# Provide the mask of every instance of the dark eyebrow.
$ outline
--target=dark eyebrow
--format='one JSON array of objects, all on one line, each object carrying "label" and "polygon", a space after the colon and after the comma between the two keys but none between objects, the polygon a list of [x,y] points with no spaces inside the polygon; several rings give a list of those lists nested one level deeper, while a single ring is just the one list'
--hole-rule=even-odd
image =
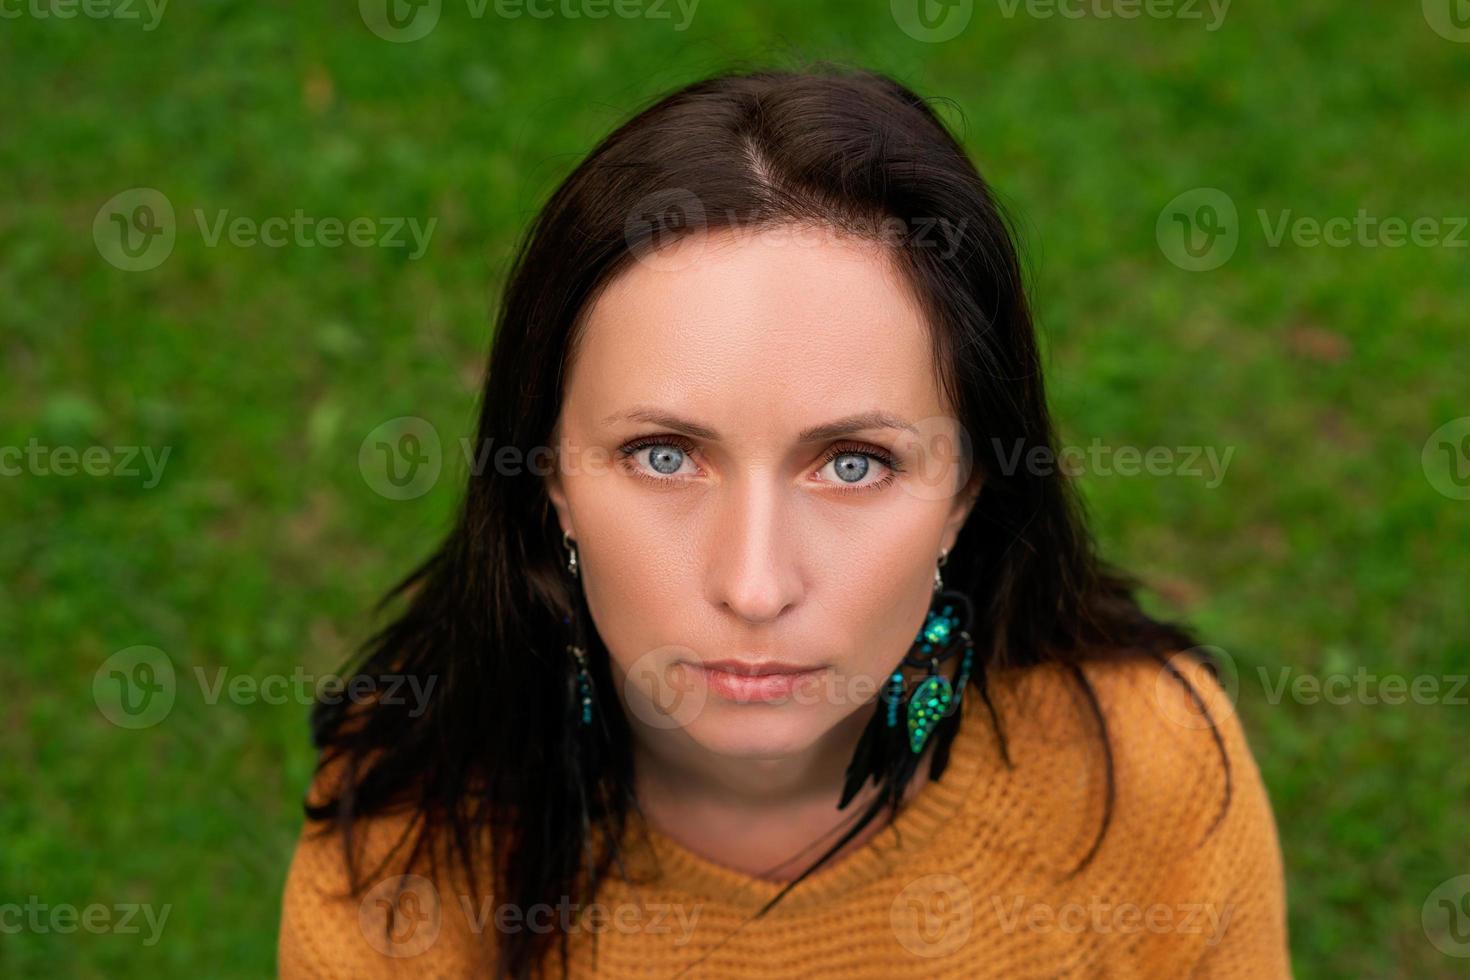
[{"label": "dark eyebrow", "polygon": [[[858,431],[876,429],[898,429],[918,434],[918,430],[910,423],[892,414],[876,410],[848,416],[802,431],[797,439],[801,444],[830,440]],[[720,441],[720,436],[714,429],[652,407],[639,406],[624,412],[615,413],[602,420],[607,425],[621,420],[645,422],[709,441]]]}]

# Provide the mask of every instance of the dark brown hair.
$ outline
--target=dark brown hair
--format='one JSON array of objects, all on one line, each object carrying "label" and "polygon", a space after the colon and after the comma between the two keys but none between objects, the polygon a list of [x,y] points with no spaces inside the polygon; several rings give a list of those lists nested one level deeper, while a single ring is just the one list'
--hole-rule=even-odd
[{"label": "dark brown hair", "polygon": [[[530,450],[550,445],[579,321],[594,295],[635,257],[680,235],[740,224],[809,223],[886,240],[922,302],[932,328],[935,374],[966,431],[986,434],[970,450],[985,487],[944,568],[946,585],[973,598],[977,663],[972,680],[984,696],[987,670],[1060,662],[1080,684],[1107,744],[1105,720],[1081,663],[1108,657],[1153,656],[1189,687],[1167,659],[1197,645],[1185,628],[1151,619],[1135,599],[1136,582],[1099,561],[1070,484],[1061,473],[1005,464],[999,447],[1055,448],[1031,317],[1010,225],[973,164],[926,100],[882,74],[821,66],[797,72],[767,71],[709,78],[667,95],[606,137],[551,195],[521,244],[503,297],[484,383],[477,444]],[[576,706],[566,624],[588,622],[581,594],[563,566],[560,532],[540,473],[472,473],[454,526],[436,552],[383,598],[403,600],[395,619],[369,640],[355,669],[365,675],[397,673],[437,679],[422,714],[400,705],[317,703],[312,721],[322,766],[337,765],[346,780],[308,816],[334,820],[342,833],[355,886],[366,887],[350,845],[353,822],[397,807],[417,815],[408,863],[445,843],[474,882],[483,866],[496,899],[520,905],[590,900],[615,862],[634,800],[630,729],[614,697],[606,650],[591,629],[586,639],[601,723],[586,734],[568,720]],[[553,948],[550,936],[525,930],[499,934],[492,955],[500,976],[537,976]],[[1107,751],[1107,811],[1084,867],[1106,832],[1112,808],[1112,755]],[[847,835],[854,835],[878,813],[876,804]],[[895,784],[886,799],[895,809],[904,786]],[[945,751],[958,722],[937,735]]]}]

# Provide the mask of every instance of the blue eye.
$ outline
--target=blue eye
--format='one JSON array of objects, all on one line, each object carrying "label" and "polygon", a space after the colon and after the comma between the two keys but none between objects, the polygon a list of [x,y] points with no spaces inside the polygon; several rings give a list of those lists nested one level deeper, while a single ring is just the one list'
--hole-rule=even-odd
[{"label": "blue eye", "polygon": [[860,481],[869,469],[868,457],[864,454],[856,453],[843,453],[833,459],[834,469],[839,479],[844,482],[853,483]]},{"label": "blue eye", "polygon": [[684,460],[685,452],[676,446],[668,445],[656,445],[648,447],[649,451],[648,461],[650,466],[657,471],[666,475],[672,474],[678,471]]},{"label": "blue eye", "polygon": [[[619,453],[636,474],[659,480],[677,474],[686,462],[690,462],[691,449],[667,437],[643,439],[620,448]],[[642,459],[646,452],[646,461]]]},{"label": "blue eye", "polygon": [[[832,469],[834,475],[826,480],[844,490],[864,490],[879,489],[891,483],[900,468],[892,457],[875,449],[837,446],[827,452],[822,472]],[[861,482],[872,475],[874,461],[888,474],[879,473],[879,478]]]}]

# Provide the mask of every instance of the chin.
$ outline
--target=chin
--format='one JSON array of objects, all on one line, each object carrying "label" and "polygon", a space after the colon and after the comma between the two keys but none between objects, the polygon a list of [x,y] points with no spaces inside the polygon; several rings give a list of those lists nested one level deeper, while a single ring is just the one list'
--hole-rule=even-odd
[{"label": "chin", "polygon": [[751,759],[789,757],[809,750],[835,727],[839,719],[805,705],[716,703],[712,701],[686,729],[688,736],[700,746],[713,753],[734,758]]}]

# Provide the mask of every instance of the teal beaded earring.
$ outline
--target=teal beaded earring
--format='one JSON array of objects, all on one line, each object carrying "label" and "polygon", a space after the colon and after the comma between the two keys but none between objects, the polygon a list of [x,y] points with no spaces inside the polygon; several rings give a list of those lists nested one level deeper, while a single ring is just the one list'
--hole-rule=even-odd
[{"label": "teal beaded earring", "polygon": [[574,657],[578,666],[575,674],[576,690],[576,699],[580,707],[578,716],[580,726],[591,726],[593,705],[591,679],[588,668],[585,650],[575,645],[568,645],[567,649]]},{"label": "teal beaded earring", "polygon": [[[915,642],[916,652],[905,658],[903,664],[911,666],[924,666],[927,661],[928,674],[918,685],[908,700],[907,713],[908,747],[913,754],[919,754],[941,720],[949,715],[955,696],[962,696],[973,662],[973,648],[968,632],[960,628],[960,620],[955,607],[966,599],[961,593],[943,593],[944,604],[940,610],[930,610]],[[897,703],[902,699],[904,686],[903,672],[900,668],[890,677],[891,693],[897,696],[890,700],[888,721],[889,727],[897,727]],[[963,658],[953,687],[939,671],[939,664],[960,649],[960,643],[955,641],[963,642]]]},{"label": "teal beaded earring", "polygon": [[[935,597],[914,642],[913,648],[890,677],[886,722],[889,728],[897,728],[899,704],[904,700],[905,681],[902,666],[927,667],[929,673],[917,686],[907,701],[906,723],[908,748],[915,756],[920,753],[940,722],[951,713],[954,697],[962,695],[973,664],[973,644],[967,629],[970,623],[972,610],[968,596],[960,592],[944,591],[941,570],[949,552],[943,551],[936,565],[934,587]],[[953,686],[939,671],[939,665],[962,651],[962,660]]]},{"label": "teal beaded earring", "polygon": [[[580,619],[574,624],[571,616],[563,615],[563,624],[571,627],[576,640],[565,648],[576,664],[573,680],[572,700],[578,724],[583,727],[591,727],[594,700],[591,675],[588,665],[585,643],[582,636]],[[578,560],[574,541],[563,531],[563,544],[569,553],[567,568],[574,579],[579,579]]]}]

